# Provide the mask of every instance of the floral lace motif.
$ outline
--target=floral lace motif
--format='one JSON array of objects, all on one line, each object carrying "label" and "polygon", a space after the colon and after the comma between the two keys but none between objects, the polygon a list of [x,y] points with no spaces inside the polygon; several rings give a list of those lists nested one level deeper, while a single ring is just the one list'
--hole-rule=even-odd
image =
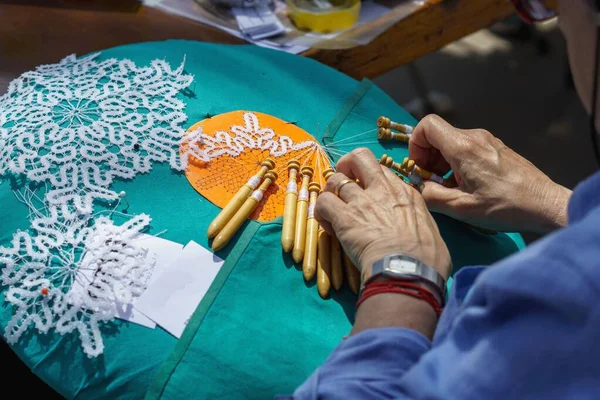
[{"label": "floral lace motif", "polygon": [[244,115],[244,126],[236,125],[232,126],[229,132],[221,131],[215,132],[213,136],[204,133],[200,130],[188,132],[182,141],[185,145],[184,157],[192,156],[204,162],[208,162],[221,156],[227,155],[235,157],[248,150],[257,149],[264,151],[268,150],[270,155],[274,157],[280,157],[291,151],[296,151],[319,145],[314,141],[306,141],[295,143],[290,137],[282,135],[276,135],[272,128],[260,128],[258,117],[253,113],[247,111]]},{"label": "floral lace motif", "polygon": [[168,162],[175,170],[185,169],[187,160],[179,156],[179,147],[184,131],[182,125],[186,121],[185,104],[175,97],[189,86],[194,77],[183,72],[183,63],[174,71],[166,61],[156,60],[146,67],[137,67],[131,60],[99,59],[99,53],[77,59],[74,54],[53,65],[44,65],[22,75],[11,83],[6,94],[0,96],[0,174],[24,174],[29,180],[47,183],[40,210],[33,206],[33,196],[21,195],[21,200],[30,207],[31,232],[16,232],[10,248],[0,248],[1,283],[7,286],[6,300],[14,306],[15,312],[4,333],[9,343],[15,343],[31,325],[41,332],[55,331],[61,334],[78,331],[84,352],[89,356],[96,356],[104,350],[98,322],[114,320],[117,307],[129,307],[133,298],[142,293],[154,266],[153,260],[146,260],[146,251],[136,246],[132,239],[151,220],[145,215],[136,216],[121,226],[116,226],[106,217],[95,218],[92,212],[93,201],[99,199],[111,202],[120,198],[110,187],[115,178],[132,179],[136,174],[150,172],[153,162]]},{"label": "floral lace motif", "polygon": [[173,169],[184,170],[191,156],[207,162],[222,155],[236,156],[250,149],[268,150],[274,158],[318,144],[312,141],[294,143],[289,137],[276,135],[271,128],[261,128],[255,113],[244,113],[244,126],[233,126],[230,132],[217,132],[213,137],[197,130],[184,135],[185,104],[175,97],[190,85],[194,77],[185,73],[182,64],[174,71],[166,61],[154,60],[150,66],[138,67],[130,60],[100,59],[99,53],[77,59],[73,54],[54,65],[42,65],[11,82],[7,93],[0,97],[0,174],[22,174],[32,181],[45,183],[47,188],[40,209],[33,206],[33,195],[20,193],[22,201],[30,207],[31,230],[14,234],[11,247],[0,247],[1,283],[7,286],[6,300],[14,306],[14,315],[4,331],[9,343],[15,343],[32,326],[40,332],[55,331],[63,335],[77,330],[85,353],[91,357],[102,354],[103,344],[99,323],[114,319],[117,308],[130,306],[133,298],[141,294],[154,267],[145,250],[138,247],[132,239],[151,221],[147,215],[134,216],[122,226],[116,226],[106,217],[96,217],[92,214],[94,200],[113,202],[121,196],[111,188],[114,178],[132,179],[139,173],[149,173],[154,162],[168,162]]},{"label": "floral lace motif", "polygon": [[154,60],[149,67],[138,67],[130,60],[109,59],[98,62],[98,53],[78,59],[72,54],[57,64],[40,66],[34,71],[26,72],[11,83],[7,93],[0,98],[0,175],[9,172],[16,174],[24,173],[31,181],[45,181],[50,183],[51,189],[46,196],[50,205],[72,204],[78,213],[91,213],[93,199],[113,201],[119,197],[110,187],[114,178],[132,179],[136,174],[150,172],[153,162],[169,162],[172,168],[179,170],[186,169],[178,153],[181,138],[184,132],[182,125],[187,119],[183,102],[176,98],[177,94],[189,86],[194,77],[183,72],[183,64],[173,71],[166,61]]},{"label": "floral lace motif", "polygon": [[45,216],[34,210],[40,216],[33,220],[33,233],[19,231],[13,236],[12,247],[0,247],[0,265],[4,266],[2,270],[2,284],[8,286],[6,300],[16,308],[13,317],[4,330],[8,343],[16,343],[23,333],[31,326],[44,333],[54,329],[61,334],[78,331],[84,352],[91,357],[103,353],[103,343],[98,323],[114,319],[117,307],[130,304],[133,297],[141,295],[154,268],[153,260],[147,258],[147,250],[138,247],[133,240],[140,231],[149,224],[150,218],[143,214],[132,218],[123,225],[117,227],[106,217],[98,217],[91,226],[92,219],[88,216],[71,216],[67,218],[54,209]]}]

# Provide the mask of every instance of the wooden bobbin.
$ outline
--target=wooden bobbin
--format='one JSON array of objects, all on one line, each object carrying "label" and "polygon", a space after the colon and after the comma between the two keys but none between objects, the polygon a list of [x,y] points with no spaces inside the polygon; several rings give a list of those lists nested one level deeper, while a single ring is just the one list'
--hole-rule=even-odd
[{"label": "wooden bobbin", "polygon": [[245,222],[261,200],[268,187],[277,179],[277,172],[270,170],[265,174],[264,179],[260,187],[253,192],[246,200],[235,214],[223,228],[216,237],[212,245],[212,249],[216,251],[219,250],[225,246],[235,234],[244,222]]},{"label": "wooden bobbin", "polygon": [[307,222],[309,195],[309,185],[310,181],[315,171],[310,167],[303,167],[301,170],[302,179],[301,188],[298,197],[296,213],[296,219],[294,233],[294,243],[292,253],[293,258],[296,263],[300,263],[303,259],[305,251],[305,247]]},{"label": "wooden bobbin", "polygon": [[407,157],[405,157],[402,162],[401,167],[401,168],[410,173],[413,169],[415,165],[415,161],[410,159]]},{"label": "wooden bobbin", "polygon": [[354,294],[358,294],[360,289],[360,274],[356,266],[352,262],[346,253],[343,253],[344,262],[346,274],[348,282],[348,285]]},{"label": "wooden bobbin", "polygon": [[326,182],[335,172],[332,168],[328,168],[324,170],[322,174]]},{"label": "wooden bobbin", "polygon": [[319,225],[317,238],[317,287],[319,295],[323,298],[326,298],[329,294],[331,283],[331,248],[330,237],[326,231],[321,227]]},{"label": "wooden bobbin", "polygon": [[386,128],[379,128],[378,131],[378,139],[381,141],[392,140],[399,141],[407,143],[410,140],[410,136],[406,134],[393,132],[390,130]]},{"label": "wooden bobbin", "polygon": [[395,122],[384,116],[380,116],[377,120],[377,125],[379,128],[392,129],[400,132],[404,134],[408,135],[412,134],[414,128],[412,126]]},{"label": "wooden bobbin", "polygon": [[410,173],[413,172],[422,178],[426,180],[430,180],[448,187],[456,187],[456,182],[453,173],[449,179],[450,180],[446,180],[442,177],[436,174],[417,166],[414,160],[410,160],[408,157],[403,160],[401,167],[406,170]]},{"label": "wooden bobbin", "polygon": [[336,236],[331,236],[331,262],[330,260],[331,268],[331,283],[335,290],[338,291],[340,290],[343,284],[343,276],[342,255],[343,251],[340,242]]},{"label": "wooden bobbin", "polygon": [[402,168],[402,166],[394,161],[393,158],[385,154],[381,157],[380,162],[380,164],[392,169],[397,172],[403,175],[408,177],[410,173],[410,172]]},{"label": "wooden bobbin", "polygon": [[243,185],[211,223],[207,231],[208,238],[214,238],[223,228],[236,213],[256,188],[269,169],[272,170],[276,164],[271,158],[267,158],[261,163],[261,167],[257,174],[251,177],[247,183]]},{"label": "wooden bobbin", "polygon": [[[314,217],[314,209],[318,195],[321,189],[320,185],[314,182],[309,185],[310,198],[309,203],[309,210],[307,215],[306,230],[305,251],[303,259],[303,274],[305,280],[310,280],[315,276],[317,265],[317,255],[318,233],[319,226],[318,223]],[[297,249],[294,246],[294,251]]]},{"label": "wooden bobbin", "polygon": [[391,120],[388,118],[384,116],[380,116],[377,120],[376,123],[378,127],[383,128],[389,128],[391,123]]},{"label": "wooden bobbin", "polygon": [[288,162],[288,182],[285,199],[283,217],[282,236],[281,240],[283,249],[286,253],[291,251],[294,245],[294,239],[296,219],[297,201],[298,197],[297,180],[297,176],[300,165],[298,161],[293,159]]},{"label": "wooden bobbin", "polygon": [[[335,290],[338,292],[343,284],[342,252],[341,245],[339,241],[336,236],[330,236],[331,250],[330,269],[331,267],[331,283]],[[326,181],[334,174],[334,170],[332,168],[328,168],[323,172],[323,176]]]}]

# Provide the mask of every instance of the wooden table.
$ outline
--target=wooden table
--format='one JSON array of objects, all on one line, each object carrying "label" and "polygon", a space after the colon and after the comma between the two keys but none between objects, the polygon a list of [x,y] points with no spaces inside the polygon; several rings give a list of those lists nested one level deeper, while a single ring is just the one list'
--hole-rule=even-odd
[{"label": "wooden table", "polygon": [[[29,70],[40,64],[56,62],[66,55],[74,53],[79,55],[123,44],[179,38],[240,45],[243,41],[218,30],[184,18],[175,16],[126,0],[40,0],[34,1],[20,0],[4,1],[0,5],[0,92],[4,91],[9,81],[24,71]],[[356,78],[366,77],[371,78],[411,61],[462,37],[503,19],[514,12],[509,0],[430,0],[428,4],[418,9],[408,17],[396,23],[369,44],[351,49],[337,50],[310,49],[303,54]],[[371,24],[380,24],[386,15]]]}]

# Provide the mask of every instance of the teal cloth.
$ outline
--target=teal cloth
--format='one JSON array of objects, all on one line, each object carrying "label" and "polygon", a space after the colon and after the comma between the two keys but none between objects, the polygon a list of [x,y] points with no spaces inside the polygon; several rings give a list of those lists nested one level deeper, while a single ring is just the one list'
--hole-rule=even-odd
[{"label": "teal cloth", "polygon": [[[31,330],[12,348],[32,370],[66,398],[142,398],[149,388],[148,397],[181,398],[268,398],[277,393],[291,392],[328,354],[348,331],[351,325],[354,298],[346,288],[326,301],[320,299],[312,282],[304,283],[301,274],[280,248],[280,219],[267,224],[249,221],[224,250],[218,253],[227,260],[208,294],[200,305],[179,342],[160,328],[153,330],[118,320],[103,327],[104,354],[91,360],[82,352],[77,335],[35,334]],[[297,124],[321,140],[326,133],[334,142],[374,127],[374,121],[381,114],[388,115],[401,122],[414,123],[413,119],[380,90],[367,82],[362,84],[314,61],[253,46],[225,46],[186,41],[168,41],[123,46],[103,51],[100,58],[129,58],[139,66],[159,57],[176,66],[186,57],[185,71],[196,75],[189,92],[178,97],[187,104],[188,126],[202,119],[208,113],[213,115],[240,109],[263,112]],[[130,214],[147,213],[152,217],[150,235],[167,230],[161,237],[185,244],[191,239],[209,248],[205,233],[208,225],[219,209],[198,194],[182,174],[174,172],[166,165],[156,165],[149,174],[137,176],[133,181],[115,183],[114,190],[126,190]],[[484,235],[446,217],[436,217],[451,251],[455,267],[471,264],[488,264],[517,250],[523,243],[518,235]],[[0,245],[8,246],[14,231],[29,229],[27,209],[11,193],[25,183],[4,176],[0,182]],[[400,160],[407,154],[406,146],[370,144],[378,158],[385,152]],[[11,307],[3,301],[0,310],[0,327],[3,331],[12,314]],[[347,152],[353,147],[340,144],[338,148]],[[364,140],[372,142],[374,134]]]}]

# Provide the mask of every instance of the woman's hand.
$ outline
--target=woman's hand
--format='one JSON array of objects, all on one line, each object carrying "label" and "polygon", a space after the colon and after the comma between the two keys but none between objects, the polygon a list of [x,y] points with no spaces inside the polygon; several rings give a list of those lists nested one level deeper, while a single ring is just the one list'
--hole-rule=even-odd
[{"label": "woman's hand", "polygon": [[509,148],[487,131],[483,130],[464,130],[455,128],[438,116],[430,115],[422,120],[415,129],[409,143],[410,158],[414,159],[418,166],[442,176],[452,169],[458,184],[457,188],[448,188],[433,182],[424,182],[421,193],[430,210],[442,213],[478,226],[501,231],[530,231],[543,233],[567,225],[567,206],[571,191],[555,183],[532,164]]},{"label": "woman's hand", "polygon": [[[400,253],[412,256],[438,271],[444,278],[448,278],[451,262],[448,250],[440,235],[437,226],[418,191],[409,186],[387,168],[380,165],[370,150],[363,148],[354,151],[342,157],[337,164],[337,173],[330,177],[316,204],[316,218],[329,233],[337,235],[344,249],[353,261],[362,271],[369,270],[374,262],[392,253]],[[348,179],[353,181],[340,187],[340,183]],[[340,188],[338,196],[334,195],[336,188]],[[360,181],[360,185],[355,182],[356,178]]]}]

